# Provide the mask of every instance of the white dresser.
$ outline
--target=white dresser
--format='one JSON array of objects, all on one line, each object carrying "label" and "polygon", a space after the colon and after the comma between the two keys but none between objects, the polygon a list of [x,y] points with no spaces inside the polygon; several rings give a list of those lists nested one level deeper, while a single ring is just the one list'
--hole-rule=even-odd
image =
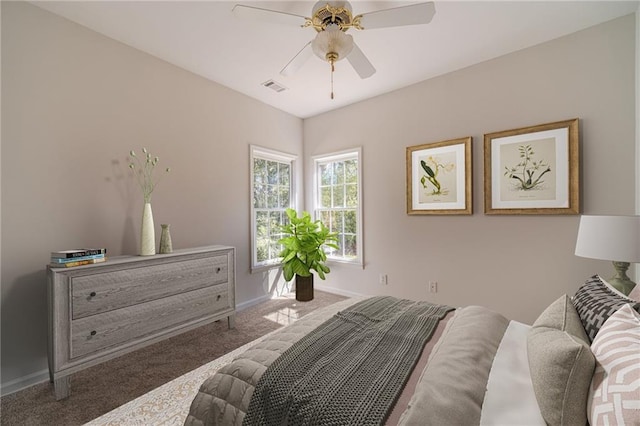
[{"label": "white dresser", "polygon": [[235,248],[225,246],[211,246],[177,251],[151,256],[122,256],[110,258],[104,263],[68,268],[47,268],[48,284],[49,330],[48,355],[50,376],[53,381],[56,399],[62,399],[70,395],[70,375],[83,369],[186,331],[227,317],[229,328],[234,328],[235,302]]}]

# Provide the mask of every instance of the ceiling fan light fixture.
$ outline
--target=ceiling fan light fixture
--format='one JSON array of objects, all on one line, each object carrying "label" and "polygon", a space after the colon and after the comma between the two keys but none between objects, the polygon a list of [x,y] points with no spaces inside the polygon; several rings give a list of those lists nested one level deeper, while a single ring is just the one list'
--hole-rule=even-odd
[{"label": "ceiling fan light fixture", "polygon": [[335,24],[331,24],[324,30],[318,33],[312,42],[312,49],[315,55],[321,59],[326,61],[333,62],[344,58],[353,50],[353,37],[341,31],[339,26]]}]

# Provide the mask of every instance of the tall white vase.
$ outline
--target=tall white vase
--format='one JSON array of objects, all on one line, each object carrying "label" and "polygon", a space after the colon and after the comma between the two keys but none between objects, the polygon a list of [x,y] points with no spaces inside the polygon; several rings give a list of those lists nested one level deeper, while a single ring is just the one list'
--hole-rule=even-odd
[{"label": "tall white vase", "polygon": [[153,218],[151,204],[145,202],[143,211],[141,229],[141,236],[140,255],[144,256],[149,255],[153,255],[156,253],[155,244],[155,234]]}]

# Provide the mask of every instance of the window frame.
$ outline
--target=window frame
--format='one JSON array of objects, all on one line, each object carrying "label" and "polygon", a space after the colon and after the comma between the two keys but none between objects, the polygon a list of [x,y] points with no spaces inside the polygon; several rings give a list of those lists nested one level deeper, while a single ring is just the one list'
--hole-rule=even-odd
[{"label": "window frame", "polygon": [[314,220],[318,220],[320,216],[318,213],[320,202],[320,187],[319,165],[343,160],[353,159],[357,159],[357,190],[358,204],[356,208],[356,250],[357,256],[351,259],[340,256],[334,256],[327,254],[328,261],[349,264],[355,264],[364,267],[363,218],[363,199],[362,160],[362,147],[358,147],[349,149],[325,154],[317,155],[311,157],[313,164],[313,191],[312,208]]},{"label": "window frame", "polygon": [[[251,224],[250,228],[250,254],[251,264],[250,269],[251,273],[258,272],[280,267],[280,258],[272,258],[265,262],[257,262],[258,247],[256,237],[256,209],[254,205],[254,186],[255,182],[254,169],[255,158],[289,164],[290,175],[289,178],[289,207],[296,209],[296,171],[298,156],[284,152],[255,145],[250,145],[250,179],[249,183],[250,187],[250,211],[251,215],[250,220]],[[279,209],[284,213],[287,207]]]}]

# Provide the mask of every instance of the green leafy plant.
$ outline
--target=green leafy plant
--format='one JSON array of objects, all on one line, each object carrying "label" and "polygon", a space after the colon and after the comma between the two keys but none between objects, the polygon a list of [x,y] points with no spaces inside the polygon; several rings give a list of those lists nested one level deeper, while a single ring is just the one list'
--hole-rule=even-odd
[{"label": "green leafy plant", "polygon": [[544,183],[541,179],[545,174],[551,171],[550,166],[542,160],[537,161],[532,158],[535,154],[535,153],[531,145],[520,145],[518,148],[521,160],[517,165],[510,168],[505,166],[506,170],[504,174],[507,177],[518,181],[517,188],[523,190],[530,190]]},{"label": "green leafy plant", "polygon": [[[130,158],[129,166],[134,172],[143,193],[144,201],[146,203],[150,203],[152,193],[159,180],[154,181],[153,174],[155,167],[159,161],[158,157],[152,157],[146,148],[142,147],[142,152],[144,155],[144,160],[137,156],[134,150],[129,151]],[[165,171],[167,174],[170,170],[170,168],[166,168]]]},{"label": "green leafy plant", "polygon": [[327,258],[323,247],[339,249],[337,245],[338,238],[337,233],[332,233],[320,220],[312,221],[309,212],[303,212],[299,218],[295,210],[289,208],[285,211],[289,220],[288,224],[280,226],[281,232],[286,235],[277,242],[284,247],[280,253],[285,280],[289,281],[296,275],[308,278],[314,269],[320,278],[324,280],[326,274],[330,272],[330,268],[325,263]]}]

